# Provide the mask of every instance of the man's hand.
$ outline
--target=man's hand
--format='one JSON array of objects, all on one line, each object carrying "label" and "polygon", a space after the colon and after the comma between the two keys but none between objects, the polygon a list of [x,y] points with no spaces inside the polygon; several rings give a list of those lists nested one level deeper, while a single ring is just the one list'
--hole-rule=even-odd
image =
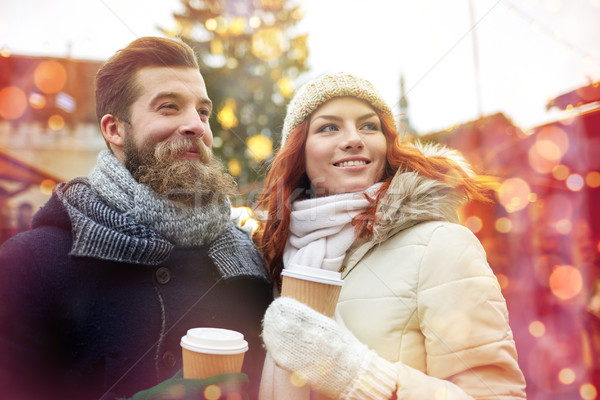
[{"label": "man's hand", "polygon": [[183,379],[181,369],[175,376],[147,390],[136,393],[130,400],[194,400],[207,398],[212,399],[225,399],[234,398],[247,400],[248,396],[244,389],[248,383],[248,378],[245,374],[239,373],[232,373],[217,375],[203,379]]}]

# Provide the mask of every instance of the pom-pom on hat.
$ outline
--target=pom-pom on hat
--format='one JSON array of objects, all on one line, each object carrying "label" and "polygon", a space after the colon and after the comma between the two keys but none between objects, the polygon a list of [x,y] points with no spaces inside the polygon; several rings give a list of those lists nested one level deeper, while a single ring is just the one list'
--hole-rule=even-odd
[{"label": "pom-pom on hat", "polygon": [[290,102],[287,108],[287,112],[284,121],[281,140],[281,146],[282,148],[291,131],[299,125],[312,113],[323,104],[333,98],[347,96],[359,98],[367,102],[378,111],[384,114],[392,115],[391,109],[373,85],[368,81],[351,74],[340,72],[339,73],[327,74],[307,83],[299,89]]}]

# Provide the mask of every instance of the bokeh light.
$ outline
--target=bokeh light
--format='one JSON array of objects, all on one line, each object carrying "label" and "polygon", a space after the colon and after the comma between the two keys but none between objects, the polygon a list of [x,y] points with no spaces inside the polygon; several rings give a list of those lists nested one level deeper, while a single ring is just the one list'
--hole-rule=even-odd
[{"label": "bokeh light", "polygon": [[246,139],[246,143],[248,147],[248,153],[256,162],[260,162],[271,156],[273,153],[273,143],[272,139],[261,134],[257,134]]},{"label": "bokeh light", "polygon": [[228,130],[237,127],[239,122],[237,116],[236,118],[235,112],[237,107],[236,103],[234,99],[229,98],[225,100],[225,103],[217,115],[217,121],[220,123],[224,130]]},{"label": "bokeh light", "polygon": [[549,279],[549,286],[552,293],[558,298],[562,300],[567,300],[576,296],[581,292],[583,285],[582,275],[578,269],[569,265],[559,265],[554,267]]},{"label": "bokeh light", "polygon": [[600,187],[600,172],[596,171],[590,171],[586,176],[585,181],[587,185],[591,188],[596,188]]},{"label": "bokeh light", "polygon": [[298,387],[302,387],[306,385],[307,384],[307,380],[305,375],[300,372],[296,371],[290,374],[290,381],[293,386]]},{"label": "bokeh light", "polygon": [[216,19],[212,18],[210,18],[206,20],[205,25],[206,29],[210,31],[214,31],[216,30],[218,25]]},{"label": "bokeh light", "polygon": [[280,10],[283,6],[283,0],[261,0],[261,2],[263,9],[270,10]]},{"label": "bokeh light", "polygon": [[561,219],[556,222],[555,228],[557,232],[563,235],[567,235],[571,233],[572,229],[572,224],[571,220],[567,219]]},{"label": "bokeh light", "polygon": [[217,400],[221,397],[222,393],[220,387],[214,384],[212,384],[207,386],[204,390],[204,398],[207,400]]},{"label": "bokeh light", "polygon": [[480,217],[473,215],[474,216],[470,216],[465,220],[464,225],[474,233],[476,233],[480,232],[483,227],[483,222]]},{"label": "bokeh light", "polygon": [[556,160],[550,160],[544,157],[540,154],[540,150],[537,142],[529,148],[528,154],[528,160],[531,167],[538,173],[543,174],[550,173],[557,164]]},{"label": "bokeh light", "polygon": [[48,122],[48,126],[51,130],[56,131],[61,130],[65,125],[65,118],[58,114],[54,114],[49,117]]},{"label": "bokeh light", "polygon": [[256,16],[252,16],[249,20],[249,26],[254,29],[256,29],[261,26],[261,21],[259,17]]},{"label": "bokeh light", "polygon": [[568,166],[561,164],[559,164],[554,167],[552,171],[552,174],[555,179],[563,181],[569,176],[570,172],[570,170]]},{"label": "bokeh light", "polygon": [[560,160],[561,156],[561,151],[557,144],[550,140],[539,140],[539,136],[538,139],[535,143],[537,153],[542,157],[547,160],[556,162]]},{"label": "bokeh light", "polygon": [[216,136],[214,137],[213,138],[213,142],[212,147],[215,148],[221,148],[223,145],[223,140],[220,136]]},{"label": "bokeh light", "polygon": [[228,169],[230,174],[235,177],[240,175],[240,174],[242,170],[242,166],[239,160],[235,158],[233,158],[228,161]]},{"label": "bokeh light", "polygon": [[498,232],[503,233],[507,233],[511,231],[512,229],[512,221],[509,219],[505,217],[501,217],[496,220],[495,224],[495,228]]},{"label": "bokeh light", "polygon": [[253,54],[258,58],[264,61],[273,60],[280,57],[282,53],[283,35],[282,31],[278,28],[270,27],[271,28],[262,29],[258,31],[253,35],[251,47],[252,54]]},{"label": "bokeh light", "polygon": [[210,43],[210,52],[213,54],[217,55],[221,55],[224,53],[224,49],[223,42],[218,38],[214,38]]},{"label": "bokeh light", "polygon": [[559,371],[558,378],[559,382],[566,385],[572,384],[575,380],[575,372],[570,368],[563,368],[563,369]]},{"label": "bokeh light", "polygon": [[563,129],[552,124],[541,129],[536,136],[536,140],[529,150],[528,157],[530,165],[536,172],[544,174],[552,172],[569,148],[569,140],[567,135]]},{"label": "bokeh light", "polygon": [[34,72],[34,81],[38,89],[47,94],[53,94],[59,92],[65,85],[67,77],[66,71],[63,65],[56,61],[52,60],[48,60],[40,63],[36,68]]},{"label": "bokeh light", "polygon": [[46,97],[38,93],[34,92],[30,94],[29,99],[29,103],[32,108],[39,110],[39,109],[43,109],[46,105]]},{"label": "bokeh light", "polygon": [[245,32],[244,31],[246,27],[246,19],[242,17],[234,17],[229,25],[229,32],[231,35],[236,36],[240,35]]},{"label": "bokeh light", "polygon": [[594,400],[598,397],[598,392],[596,388],[593,384],[589,383],[588,383],[581,385],[579,392],[582,399],[585,400]]},{"label": "bokeh light", "polygon": [[529,332],[532,336],[537,338],[541,337],[545,334],[546,330],[545,324],[542,322],[538,320],[531,322],[528,327]]},{"label": "bokeh light", "polygon": [[528,196],[528,201],[532,203],[536,202],[538,199],[538,198],[537,194],[532,192]]},{"label": "bokeh light", "polygon": [[0,90],[0,116],[5,119],[10,120],[16,119],[20,117],[25,113],[27,106],[27,99],[25,93],[19,88],[15,86],[9,86]]},{"label": "bokeh light", "polygon": [[57,183],[54,180],[50,179],[44,179],[40,184],[40,192],[45,195],[51,195],[53,190]]},{"label": "bokeh light", "polygon": [[536,142],[539,146],[540,155],[549,160],[558,160],[564,156],[569,147],[569,138],[566,132],[558,126],[554,125],[546,126],[540,131],[536,137]]},{"label": "bokeh light", "polygon": [[567,179],[565,183],[567,188],[572,191],[576,192],[581,190],[583,188],[584,184],[584,180],[582,176],[578,174],[571,174]]},{"label": "bokeh light", "polygon": [[510,213],[522,210],[529,204],[529,198],[531,191],[530,187],[522,178],[507,178],[501,185],[497,192],[498,199],[501,205]]},{"label": "bokeh light", "polygon": [[287,77],[282,77],[277,81],[277,85],[281,94],[286,98],[291,98],[294,93],[294,88],[293,83],[291,79]]}]

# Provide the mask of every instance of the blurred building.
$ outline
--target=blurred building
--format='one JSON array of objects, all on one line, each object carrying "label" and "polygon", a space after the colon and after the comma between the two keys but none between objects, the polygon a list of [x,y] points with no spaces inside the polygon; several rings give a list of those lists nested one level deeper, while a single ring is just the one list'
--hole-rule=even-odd
[{"label": "blurred building", "polygon": [[527,378],[529,400],[546,399],[564,400],[597,398],[600,387],[600,210],[600,84],[596,83],[560,96],[548,103],[550,107],[558,107],[564,111],[564,118],[524,132],[502,114],[493,115],[426,136],[423,140],[441,142],[461,151],[480,173],[490,176],[496,181],[495,200],[493,204],[473,203],[463,210],[463,222],[479,237],[487,252],[489,262],[497,277],[507,301],[522,368]]},{"label": "blurred building", "polygon": [[19,210],[27,210],[29,204],[35,212],[48,198],[56,182],[87,174],[95,162],[97,154],[105,146],[95,118],[94,76],[102,62],[60,58],[24,56],[0,54],[0,231],[5,233],[21,229],[24,224]]}]

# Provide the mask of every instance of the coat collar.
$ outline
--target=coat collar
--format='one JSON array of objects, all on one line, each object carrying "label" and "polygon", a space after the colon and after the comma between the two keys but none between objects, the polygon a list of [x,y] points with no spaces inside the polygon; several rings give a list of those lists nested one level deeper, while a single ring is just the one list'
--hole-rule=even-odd
[{"label": "coat collar", "polygon": [[[446,183],[429,178],[412,171],[407,171],[399,169],[393,178],[387,192],[378,203],[376,213],[377,219],[374,225],[372,238],[365,242],[359,243],[349,250],[344,261],[342,274],[343,278],[362,258],[366,253],[392,236],[419,223],[427,221],[444,221],[459,223],[459,219],[457,209],[466,203],[467,197]],[[472,174],[471,168],[458,152],[439,145],[427,144],[415,144],[413,145],[427,157],[435,156],[449,158],[460,165],[468,174]]]}]

